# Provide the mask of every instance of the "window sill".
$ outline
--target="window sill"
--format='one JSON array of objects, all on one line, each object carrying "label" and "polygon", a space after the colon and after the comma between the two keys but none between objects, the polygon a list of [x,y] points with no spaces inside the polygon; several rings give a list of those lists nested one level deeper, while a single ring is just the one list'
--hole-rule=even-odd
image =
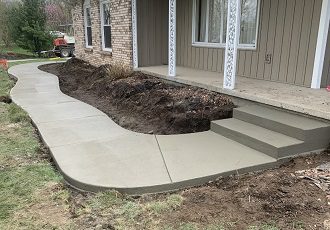
[{"label": "window sill", "polygon": [[103,50],[99,52],[100,54],[104,56],[108,56],[112,57],[112,50]]},{"label": "window sill", "polygon": [[[224,49],[226,48],[225,45],[220,45],[206,44],[202,44],[194,43],[193,42],[192,47],[205,48],[211,48],[220,49]],[[238,46],[238,49],[241,50],[253,50],[251,51],[258,49],[254,46]]]},{"label": "window sill", "polygon": [[93,52],[93,48],[91,47],[87,47],[89,48],[84,48],[84,51],[87,52],[91,52],[92,53]]}]

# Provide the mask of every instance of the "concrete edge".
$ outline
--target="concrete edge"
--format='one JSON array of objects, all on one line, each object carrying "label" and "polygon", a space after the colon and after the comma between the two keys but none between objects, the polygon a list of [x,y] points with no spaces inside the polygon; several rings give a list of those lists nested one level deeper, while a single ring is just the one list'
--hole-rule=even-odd
[{"label": "concrete edge", "polygon": [[229,177],[227,176],[238,174],[238,175],[256,171],[261,171],[278,167],[282,164],[292,159],[293,158],[284,158],[280,160],[276,161],[258,165],[256,165],[239,169],[220,173],[212,175],[205,177],[196,178],[182,181],[165,184],[161,184],[149,186],[139,187],[129,187],[125,188],[121,187],[106,187],[101,185],[89,184],[82,181],[76,179],[67,174],[60,166],[57,162],[55,158],[51,149],[46,142],[40,132],[39,129],[31,118],[31,122],[37,131],[40,138],[43,143],[49,151],[50,154],[56,167],[62,175],[66,183],[70,186],[76,189],[81,191],[92,192],[96,193],[99,192],[111,190],[116,190],[121,193],[124,193],[128,195],[132,195],[153,194],[171,192],[179,190],[184,189],[201,186],[202,185],[215,180],[220,177]]}]

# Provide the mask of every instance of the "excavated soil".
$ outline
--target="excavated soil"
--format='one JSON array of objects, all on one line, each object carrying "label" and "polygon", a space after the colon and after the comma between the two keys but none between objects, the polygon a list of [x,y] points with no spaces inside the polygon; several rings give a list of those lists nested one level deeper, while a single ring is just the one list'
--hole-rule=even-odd
[{"label": "excavated soil", "polygon": [[314,184],[311,180],[299,178],[296,172],[303,169],[315,167],[322,162],[329,162],[329,152],[322,155],[315,155],[310,157],[298,158],[290,162],[286,165],[274,170],[268,170],[264,172],[246,174],[241,176],[237,175],[218,180],[200,188],[194,188],[182,192],[183,196],[187,198],[181,208],[170,214],[166,217],[166,221],[171,221],[172,217],[177,223],[183,220],[186,222],[198,222],[202,224],[211,223],[214,216],[225,221],[236,223],[234,228],[227,229],[247,229],[247,226],[269,223],[270,224],[275,223],[281,229],[323,229],[323,222],[329,218],[330,205],[328,204],[329,200],[324,192]]},{"label": "excavated soil", "polygon": [[227,118],[231,117],[234,105],[230,98],[224,95],[195,87],[179,84],[167,81],[138,72],[131,72],[124,68],[109,65],[105,65],[98,68],[78,59],[73,58],[65,63],[55,64],[51,64],[40,66],[41,70],[55,74],[59,77],[60,87],[64,93],[96,107],[107,114],[117,123],[123,127],[137,132],[153,134],[177,134],[199,132],[209,130],[210,126],[210,121]]}]

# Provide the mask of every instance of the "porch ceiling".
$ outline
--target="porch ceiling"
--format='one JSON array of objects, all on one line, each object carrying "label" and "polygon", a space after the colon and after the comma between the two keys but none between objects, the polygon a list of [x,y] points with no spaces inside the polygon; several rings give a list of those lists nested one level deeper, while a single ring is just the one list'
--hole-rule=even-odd
[{"label": "porch ceiling", "polygon": [[138,70],[160,77],[178,82],[196,86],[210,90],[222,93],[239,98],[273,106],[293,111],[324,119],[330,120],[330,92],[328,92],[324,89],[313,89],[275,82],[242,77],[236,77],[236,86],[234,90],[229,90],[223,89],[223,74],[177,66],[177,77],[167,77],[167,65],[160,66],[142,67]]}]

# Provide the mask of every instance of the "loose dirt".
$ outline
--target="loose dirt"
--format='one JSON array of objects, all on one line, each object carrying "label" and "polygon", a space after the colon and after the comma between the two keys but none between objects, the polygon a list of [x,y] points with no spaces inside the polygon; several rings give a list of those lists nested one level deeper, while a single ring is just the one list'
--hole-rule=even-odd
[{"label": "loose dirt", "polygon": [[8,96],[0,96],[0,102],[6,103],[9,104],[12,102],[11,98]]},{"label": "loose dirt", "polygon": [[138,72],[131,72],[124,68],[108,65],[102,66],[98,68],[78,59],[74,58],[63,64],[51,64],[40,66],[40,69],[54,74],[59,77],[60,85],[61,90],[66,94],[83,101],[96,107],[105,113],[121,126],[134,131],[143,133],[166,134],[176,134],[198,132],[209,130],[210,126],[210,121],[227,118],[232,116],[232,111],[235,106],[229,97],[221,94],[190,86],[175,83],[164,80]]},{"label": "loose dirt", "polygon": [[167,215],[166,221],[170,221],[174,224],[183,220],[190,222],[197,222],[204,225],[213,221],[215,216],[219,219],[225,222],[236,223],[235,227],[227,229],[247,229],[248,226],[255,225],[262,223],[275,223],[279,229],[323,229],[323,224],[324,220],[329,219],[329,210],[330,212],[329,200],[324,192],[309,180],[301,179],[297,176],[297,171],[308,168],[313,168],[324,162],[330,161],[329,151],[320,155],[316,155],[294,159],[285,165],[277,169],[256,173],[220,178],[216,181],[202,187],[185,190],[181,194],[186,198],[182,207]]}]

